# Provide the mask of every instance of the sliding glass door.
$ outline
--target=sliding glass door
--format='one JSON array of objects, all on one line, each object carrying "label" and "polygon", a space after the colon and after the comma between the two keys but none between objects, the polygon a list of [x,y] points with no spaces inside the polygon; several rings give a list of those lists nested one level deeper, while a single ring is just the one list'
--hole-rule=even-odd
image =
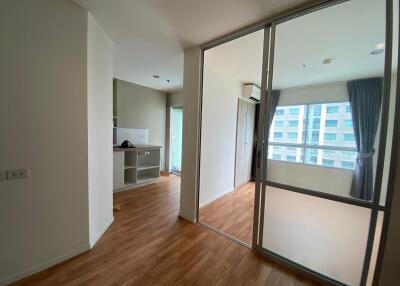
[{"label": "sliding glass door", "polygon": [[[265,31],[264,61],[260,121],[258,152],[259,162],[257,172],[258,177],[255,213],[255,229],[253,243],[259,252],[269,257],[316,275],[321,279],[337,285],[368,285],[372,283],[382,223],[386,209],[384,205],[387,190],[394,117],[394,110],[388,106],[395,103],[395,86],[398,65],[392,64],[392,1],[378,0],[352,0],[331,2],[327,5],[312,9],[296,17],[288,17],[275,21]],[[396,41],[393,55],[397,54],[397,36]]]},{"label": "sliding glass door", "polygon": [[172,107],[171,110],[171,165],[170,167],[172,172],[180,173],[181,171],[182,146],[182,137],[183,111],[182,107]]}]

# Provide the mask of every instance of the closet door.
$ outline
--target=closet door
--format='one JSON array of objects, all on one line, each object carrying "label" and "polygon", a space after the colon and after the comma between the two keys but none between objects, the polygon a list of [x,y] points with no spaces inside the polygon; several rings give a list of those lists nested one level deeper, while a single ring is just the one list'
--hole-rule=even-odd
[{"label": "closet door", "polygon": [[247,106],[247,102],[243,100],[239,99],[238,101],[237,122],[236,145],[235,173],[235,188],[243,184],[245,180],[245,153],[246,131],[246,126]]},{"label": "closet door", "polygon": [[245,133],[244,154],[245,158],[244,159],[244,178],[243,183],[248,183],[251,179],[252,163],[253,151],[254,131],[255,109],[255,104],[248,102],[246,102],[247,111],[246,114],[246,129]]}]

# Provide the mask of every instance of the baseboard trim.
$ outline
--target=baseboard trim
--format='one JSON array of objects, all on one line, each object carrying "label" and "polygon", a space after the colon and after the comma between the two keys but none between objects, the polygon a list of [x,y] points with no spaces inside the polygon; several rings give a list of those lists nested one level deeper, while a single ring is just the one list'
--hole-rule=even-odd
[{"label": "baseboard trim", "polygon": [[222,197],[235,190],[234,188],[230,189],[229,189],[224,192],[218,194],[212,197],[205,201],[199,203],[199,208],[205,207],[205,206]]},{"label": "baseboard trim", "polygon": [[90,247],[89,243],[84,243],[75,249],[64,254],[58,257],[50,259],[45,262],[17,274],[12,275],[1,280],[0,281],[0,285],[6,285],[17,281],[47,269],[55,265],[65,261],[84,252],[89,251]]},{"label": "baseboard trim", "polygon": [[192,223],[196,223],[196,219],[191,217],[186,216],[182,214],[179,212],[178,216],[183,219],[188,221]]},{"label": "baseboard trim", "polygon": [[96,236],[93,241],[91,239],[90,244],[90,248],[93,248],[101,237],[102,237],[109,227],[110,227],[114,220],[114,216],[111,216],[111,217],[103,226],[101,230]]}]

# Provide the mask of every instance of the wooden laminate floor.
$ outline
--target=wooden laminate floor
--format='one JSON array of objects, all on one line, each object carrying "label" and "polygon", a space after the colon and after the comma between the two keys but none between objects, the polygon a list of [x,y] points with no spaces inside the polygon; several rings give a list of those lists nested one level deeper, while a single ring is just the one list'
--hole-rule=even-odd
[{"label": "wooden laminate floor", "polygon": [[274,286],[281,285],[288,286],[313,285],[317,284],[262,258],[250,250],[198,224],[193,224],[178,218],[180,177],[175,176],[161,178],[159,182],[133,190],[119,193],[115,195],[115,201],[122,205],[122,210],[114,213],[114,222],[94,248],[76,257],[16,283],[15,285],[155,285],[269,285]]},{"label": "wooden laminate floor", "polygon": [[237,188],[233,191],[210,203],[200,209],[200,221],[214,227],[223,232],[251,245],[252,242],[253,228],[254,204],[255,182],[249,182]]}]

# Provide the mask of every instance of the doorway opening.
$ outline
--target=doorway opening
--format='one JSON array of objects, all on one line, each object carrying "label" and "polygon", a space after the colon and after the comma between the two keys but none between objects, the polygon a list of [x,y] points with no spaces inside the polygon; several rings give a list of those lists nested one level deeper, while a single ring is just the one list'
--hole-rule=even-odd
[{"label": "doorway opening", "polygon": [[250,248],[252,247],[254,214],[255,188],[255,159],[257,139],[257,127],[262,69],[264,31],[260,30],[205,51],[204,56],[201,136],[199,210],[199,221],[204,225]]},{"label": "doorway opening", "polygon": [[171,157],[170,164],[170,170],[172,173],[180,175],[181,171],[182,147],[182,138],[183,116],[183,109],[180,105],[175,107],[171,107],[170,112],[170,124],[171,128],[170,135],[170,159]]}]

